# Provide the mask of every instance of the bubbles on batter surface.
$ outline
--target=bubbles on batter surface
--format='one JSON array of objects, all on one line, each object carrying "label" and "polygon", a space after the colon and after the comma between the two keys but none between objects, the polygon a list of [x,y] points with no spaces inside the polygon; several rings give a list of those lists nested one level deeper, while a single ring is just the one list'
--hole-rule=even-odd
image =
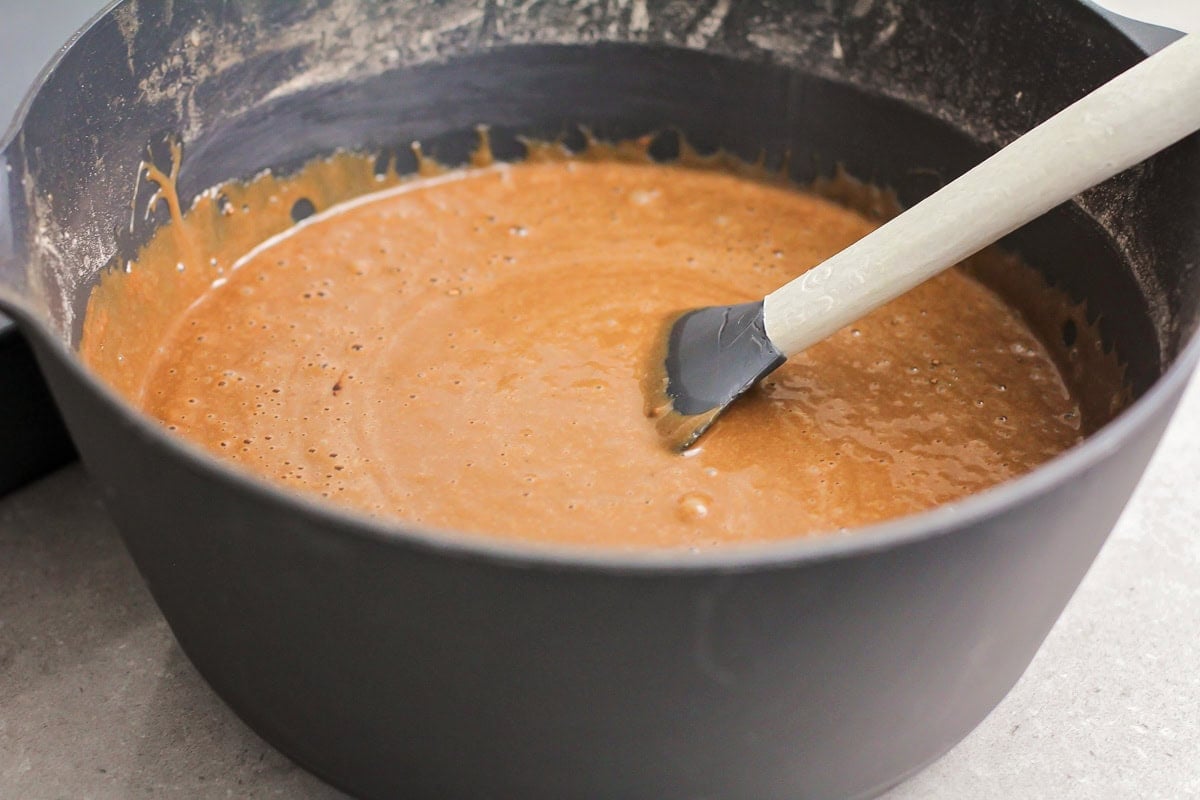
[{"label": "bubbles on batter surface", "polygon": [[689,492],[680,496],[676,502],[676,515],[681,521],[691,523],[701,521],[710,515],[713,500],[710,496],[701,492]]}]

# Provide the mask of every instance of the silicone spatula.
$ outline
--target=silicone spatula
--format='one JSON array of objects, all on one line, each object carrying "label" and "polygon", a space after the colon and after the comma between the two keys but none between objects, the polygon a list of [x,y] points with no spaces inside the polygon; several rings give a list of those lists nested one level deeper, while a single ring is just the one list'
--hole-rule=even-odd
[{"label": "silicone spatula", "polygon": [[681,449],[691,446],[729,404],[786,360],[1079,193],[1154,154],[1200,128],[1200,33],[1183,37],[1047,120],[951,183],[849,247],[756,302],[696,309],[680,315],[667,329],[661,380],[648,380],[648,405],[669,445]]}]

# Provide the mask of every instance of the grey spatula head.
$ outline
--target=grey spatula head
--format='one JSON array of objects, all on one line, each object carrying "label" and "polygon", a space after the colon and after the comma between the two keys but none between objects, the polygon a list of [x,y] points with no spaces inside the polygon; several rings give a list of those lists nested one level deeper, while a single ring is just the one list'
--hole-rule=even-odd
[{"label": "grey spatula head", "polygon": [[684,449],[691,445],[731,402],[784,362],[786,357],[770,342],[764,327],[762,300],[738,305],[709,307],[687,312],[674,321],[667,337],[667,348],[663,364],[666,379],[659,381],[660,397],[650,403],[649,412],[658,419],[657,425],[671,446]]}]

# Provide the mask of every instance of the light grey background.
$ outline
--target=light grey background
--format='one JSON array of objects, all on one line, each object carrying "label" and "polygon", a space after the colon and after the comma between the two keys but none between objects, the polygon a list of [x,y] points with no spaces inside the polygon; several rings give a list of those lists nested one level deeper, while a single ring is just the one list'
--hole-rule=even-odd
[{"label": "light grey background", "polygon": [[[124,800],[128,798],[342,798],[341,794],[294,766],[242,725],[206,687],[179,650],[139,579],[83,470],[76,464],[0,502],[0,798]],[[890,800],[1154,798],[1160,800],[1200,797],[1200,477],[1200,384],[1195,380],[1147,475],[1101,556],[1022,681],[992,715],[948,756],[888,796]],[[0,125],[44,62],[98,4],[87,0],[0,0]]]}]

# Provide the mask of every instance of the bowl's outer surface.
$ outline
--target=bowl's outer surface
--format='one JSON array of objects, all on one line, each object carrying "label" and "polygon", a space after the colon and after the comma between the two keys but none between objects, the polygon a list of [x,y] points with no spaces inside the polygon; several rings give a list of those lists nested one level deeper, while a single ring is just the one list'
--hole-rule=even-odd
[{"label": "bowl's outer surface", "polygon": [[[500,151],[515,152],[515,133],[553,135],[581,122],[614,137],[677,124],[693,142],[781,161],[785,149],[800,180],[842,163],[860,177],[894,186],[909,203],[1139,57],[1119,34],[1071,3],[995,3],[969,17],[951,2],[834,4],[832,12],[776,2],[531,3],[519,12],[500,4],[177,2],[167,6],[127,3],[100,19],[50,74],[5,156],[14,235],[0,242],[6,281],[31,297],[18,309],[72,433],[159,605],[185,651],[220,694],[266,739],[332,782],[367,797],[825,798],[871,796],[941,754],[977,724],[1017,680],[1090,564],[1141,474],[1183,387],[1179,372],[1089,445],[1086,458],[1062,458],[1010,489],[830,545],[802,543],[756,555],[663,559],[657,567],[616,555],[575,558],[384,529],[253,482],[164,435],[97,384],[63,348],[76,339],[86,295],[104,263],[127,256],[163,219],[129,225],[131,180],[149,146],[160,158],[165,134],[182,136],[184,194],[270,166],[284,169],[338,146],[394,147],[419,137],[451,162],[465,153],[475,122],[493,123]],[[1198,232],[1180,221],[1200,204],[1197,142],[1190,140],[1019,233],[1010,243],[1102,315],[1104,330],[1130,362],[1130,379],[1140,393],[1176,360],[1196,325]]]},{"label": "bowl's outer surface", "polygon": [[[75,455],[68,436],[27,344],[12,323],[0,315],[0,496],[60,466]],[[0,26],[0,129],[6,127],[19,103],[43,64],[97,5],[89,0],[53,0],[53,18],[47,19],[46,2],[28,6],[1,2],[4,24]]]},{"label": "bowl's outer surface", "polygon": [[87,461],[141,571],[185,651],[218,692],[265,738],[322,776],[367,797],[826,798],[869,796],[944,752],[971,730],[1016,682],[1090,565],[1152,453],[1168,414],[1153,416],[1121,450],[1071,481],[958,532],[840,558],[737,570],[625,571],[514,563],[352,534],[339,522],[257,493],[231,490],[227,474],[193,464],[140,427],[129,427],[125,408],[97,398],[53,357],[44,361]]}]

